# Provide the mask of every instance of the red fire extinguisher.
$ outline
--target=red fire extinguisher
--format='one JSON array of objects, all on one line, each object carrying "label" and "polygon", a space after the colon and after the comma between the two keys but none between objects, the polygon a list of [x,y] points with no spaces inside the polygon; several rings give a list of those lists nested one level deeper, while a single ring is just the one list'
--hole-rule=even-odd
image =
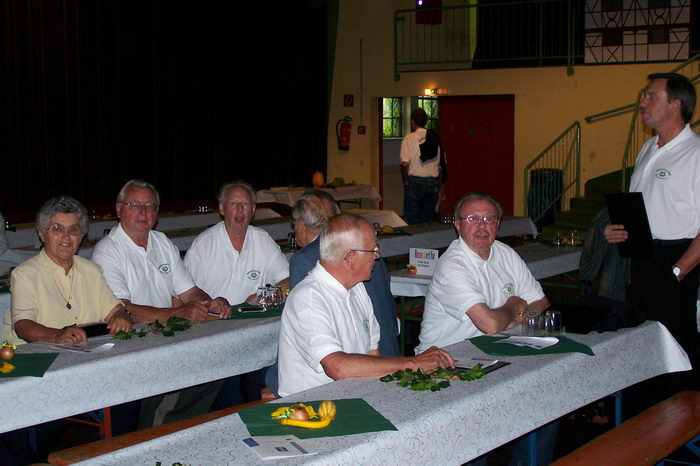
[{"label": "red fire extinguisher", "polygon": [[352,117],[346,116],[337,122],[336,127],[336,132],[338,144],[338,149],[345,151],[349,150],[350,144],[351,126]]}]

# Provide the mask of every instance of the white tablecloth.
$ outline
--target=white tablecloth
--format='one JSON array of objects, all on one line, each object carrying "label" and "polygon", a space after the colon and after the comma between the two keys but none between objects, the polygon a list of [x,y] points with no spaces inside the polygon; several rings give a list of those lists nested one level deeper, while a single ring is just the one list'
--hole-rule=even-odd
[{"label": "white tablecloth", "polygon": [[[171,337],[150,334],[145,337],[125,341],[115,340],[109,335],[90,340],[114,342],[115,346],[107,352],[94,354],[60,353],[43,378],[33,377],[0,378],[0,405],[2,409],[0,420],[0,432],[7,431],[179,389],[198,384],[252,371],[269,365],[276,359],[279,328],[279,318],[209,321]],[[44,347],[29,344],[18,347],[18,353],[53,352]]]},{"label": "white tablecloth", "polygon": [[[173,230],[201,227],[207,227],[218,223],[221,219],[217,210],[206,213],[198,213],[193,211],[186,213],[171,213],[165,212],[160,214],[158,223],[155,229],[166,232]],[[9,242],[11,248],[19,248],[38,245],[38,238],[33,224],[27,224],[18,228],[17,231],[8,231],[7,235]],[[104,231],[113,228],[117,223],[117,218],[107,220],[95,220],[90,223],[87,239],[98,239],[103,237]],[[280,215],[271,209],[256,209],[255,220],[261,220],[275,218],[279,218]]]},{"label": "white tablecloth", "polygon": [[[284,187],[265,190],[261,190],[257,192],[257,203],[274,203],[285,204],[292,207],[308,188],[304,187],[298,187],[290,189]],[[368,199],[376,201],[380,201],[382,198],[373,186],[367,185],[350,185],[335,189],[329,188],[322,188],[321,190],[327,192],[338,201],[354,199]]]},{"label": "white tablecloth", "polygon": [[[533,243],[514,248],[526,263],[534,278],[538,280],[577,270],[579,266],[581,248],[557,248],[539,243]],[[406,270],[399,270],[391,273],[391,291],[394,296],[415,297],[426,296],[432,276],[422,275],[408,275]]]},{"label": "white tablecloth", "polygon": [[390,226],[394,228],[401,228],[407,226],[407,223],[397,214],[393,211],[387,210],[354,209],[350,209],[343,212],[360,215],[372,224],[374,223],[378,223],[382,226]]},{"label": "white tablecloth", "polygon": [[[393,423],[399,430],[304,440],[308,447],[320,453],[300,461],[279,461],[284,464],[360,465],[371,464],[461,464],[589,403],[655,375],[689,368],[687,357],[665,328],[656,322],[647,322],[640,327],[605,333],[571,337],[590,346],[597,355],[593,356],[576,353],[506,358],[512,363],[474,382],[453,382],[450,387],[439,392],[417,392],[379,381],[378,377],[345,379],[279,400],[286,405],[294,401],[352,398],[362,398]],[[259,464],[264,463],[241,441],[249,435],[238,414],[229,416],[99,457],[85,463],[101,465],[126,464],[131,465],[180,462],[193,465],[234,464]],[[455,357],[464,360],[485,355],[468,341],[447,348]]]},{"label": "white tablecloth", "polygon": [[[458,237],[453,224],[429,223],[431,224],[413,225],[399,228],[409,235],[380,235],[379,243],[383,257],[389,257],[408,254],[410,248],[424,248],[437,249],[446,247]],[[497,233],[498,238],[520,235],[536,235],[537,231],[530,217],[504,217]]]}]

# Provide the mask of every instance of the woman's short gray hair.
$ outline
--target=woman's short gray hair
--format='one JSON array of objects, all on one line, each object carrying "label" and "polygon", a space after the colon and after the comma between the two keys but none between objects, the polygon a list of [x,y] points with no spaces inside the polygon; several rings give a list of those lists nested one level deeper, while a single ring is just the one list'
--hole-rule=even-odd
[{"label": "woman's short gray hair", "polygon": [[252,185],[242,180],[235,180],[237,181],[227,182],[222,185],[217,195],[217,199],[220,204],[225,204],[226,200],[226,193],[229,189],[238,187],[247,190],[250,196],[252,204],[256,204],[256,193]]},{"label": "woman's short gray hair", "polygon": [[84,233],[88,232],[89,220],[87,211],[84,205],[80,201],[68,196],[62,195],[53,198],[45,202],[41,207],[37,213],[35,226],[38,231],[48,231],[50,220],[56,214],[62,213],[65,214],[75,214],[78,216],[81,232]]},{"label": "woman's short gray hair", "polygon": [[330,218],[341,213],[334,198],[324,191],[316,190],[307,190],[296,202],[292,210],[292,217],[295,222],[302,222],[309,231],[320,231]]},{"label": "woman's short gray hair", "polygon": [[123,203],[126,198],[127,191],[132,188],[147,189],[153,192],[156,199],[156,203],[160,206],[160,198],[159,194],[154,185],[145,181],[141,179],[132,179],[125,183],[118,193],[116,201],[119,203]]},{"label": "woman's short gray hair", "polygon": [[491,202],[496,209],[499,221],[500,221],[503,215],[503,209],[499,202],[495,198],[488,194],[484,193],[477,192],[473,192],[464,196],[456,203],[454,211],[454,218],[456,219],[460,217],[461,213],[461,208],[464,203],[474,200],[486,201]]},{"label": "woman's short gray hair", "polygon": [[344,257],[349,249],[363,249],[362,225],[366,225],[369,229],[371,227],[368,221],[362,217],[352,214],[343,214],[332,217],[323,228],[320,237],[320,258],[325,261],[332,262],[340,262]]}]

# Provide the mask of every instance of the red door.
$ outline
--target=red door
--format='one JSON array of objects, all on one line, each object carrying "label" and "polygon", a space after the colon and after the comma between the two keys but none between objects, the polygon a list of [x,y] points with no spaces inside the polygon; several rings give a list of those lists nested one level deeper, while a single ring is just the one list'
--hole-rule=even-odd
[{"label": "red door", "polygon": [[446,200],[440,205],[440,213],[444,214],[452,211],[457,200],[467,193],[476,191],[491,194],[500,202],[506,215],[513,215],[514,181],[514,95],[496,95],[494,96],[452,96],[439,98],[440,135],[447,156],[448,168],[448,180],[445,187]]}]

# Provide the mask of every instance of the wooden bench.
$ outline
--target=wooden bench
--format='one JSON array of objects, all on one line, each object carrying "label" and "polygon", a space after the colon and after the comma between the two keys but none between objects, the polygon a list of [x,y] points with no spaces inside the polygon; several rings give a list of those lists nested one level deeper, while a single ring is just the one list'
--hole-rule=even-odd
[{"label": "wooden bench", "polygon": [[50,464],[67,465],[105,454],[175,432],[207,422],[264,402],[260,400],[207,413],[187,419],[172,422],[168,424],[142,429],[129,433],[69,448],[51,453],[48,458]]},{"label": "wooden bench", "polygon": [[[700,392],[687,392],[679,393],[645,411],[602,435],[552,464],[558,466],[583,465],[655,465],[679,448],[700,435]],[[698,455],[698,449],[694,446],[694,452]]]}]

